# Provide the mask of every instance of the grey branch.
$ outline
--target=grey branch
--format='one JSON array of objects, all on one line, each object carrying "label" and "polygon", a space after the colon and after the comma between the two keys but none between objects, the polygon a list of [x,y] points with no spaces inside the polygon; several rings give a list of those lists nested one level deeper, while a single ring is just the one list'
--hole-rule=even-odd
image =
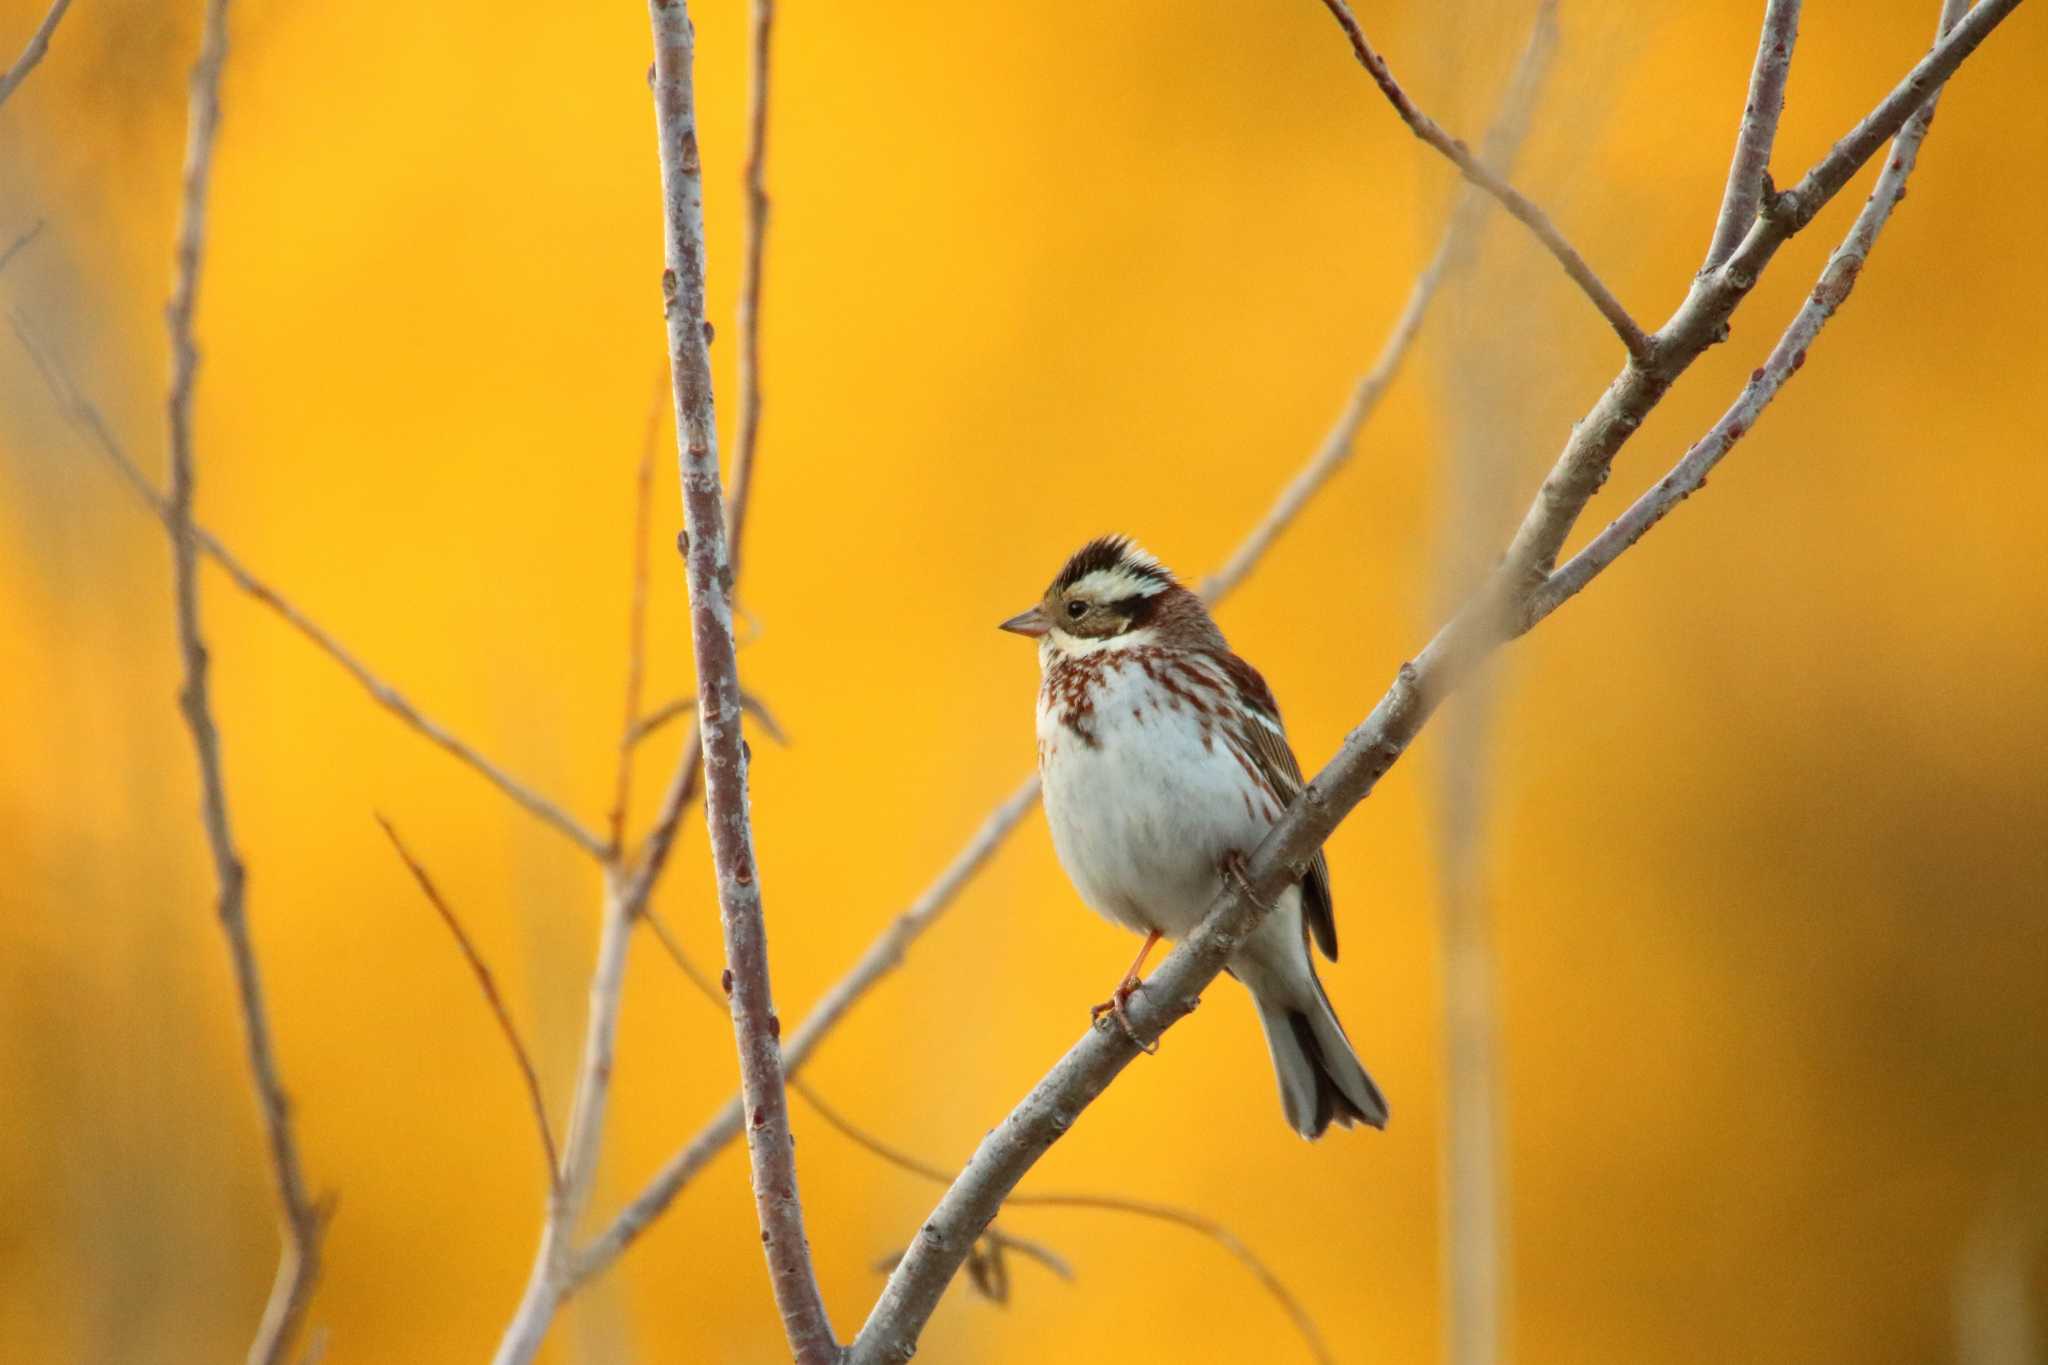
[{"label": "grey branch", "polygon": [[1768,0],[1734,153],[1716,226],[1702,269],[1711,271],[1727,259],[1748,231],[1760,205],[1784,100],[1789,67],[1798,32],[1802,0]]},{"label": "grey branch", "polygon": [[719,470],[705,314],[701,167],[693,95],[694,34],[685,0],[649,0],[655,51],[654,89],[666,230],[663,287],[676,415],[685,535],[683,542],[697,674],[705,808],[724,931],[732,1016],[746,1109],[755,1201],[773,1292],[797,1365],[830,1365],[839,1355],[805,1238],[767,955],[765,921],[748,809],[747,764],[731,604],[733,583]]},{"label": "grey branch", "polygon": [[[1903,195],[1933,117],[1941,86],[1935,86],[1924,105],[1904,124],[1868,200],[1822,270],[1819,280],[1769,355],[1721,418],[1684,455],[1670,471],[1541,584],[1529,607],[1531,622],[1542,619],[1579,591],[1676,507],[1706,483],[1709,473],[1743,436],[1754,428],[1763,411],[1805,362],[1809,346],[1851,293],[1874,243]],[[1962,0],[1950,0],[1944,11],[1944,28],[1962,8]]]},{"label": "grey branch", "polygon": [[[479,774],[520,807],[566,837],[591,857],[603,859],[606,843],[558,805],[515,778],[440,723],[422,713],[408,698],[377,676],[335,636],[249,568],[214,534],[195,522],[189,531],[198,550],[214,561],[239,590],[269,609],[336,663],[381,706]],[[136,496],[161,520],[169,516],[169,504],[127,452],[96,404],[79,391],[54,357],[37,339],[19,313],[10,312],[10,324],[67,418],[84,433]]]},{"label": "grey branch", "polygon": [[1412,133],[1451,161],[1468,181],[1484,190],[1536,235],[1613,328],[1634,360],[1647,364],[1651,357],[1651,339],[1540,208],[1472,152],[1462,140],[1452,137],[1414,102],[1392,74],[1384,58],[1374,49],[1345,0],[1322,0],[1346,34],[1354,54]]},{"label": "grey branch", "polygon": [[52,35],[70,6],[71,0],[55,0],[42,21],[31,37],[19,58],[4,74],[0,74],[0,105],[4,103],[46,55]]},{"label": "grey branch", "polygon": [[[1406,304],[1327,436],[1224,565],[1201,584],[1201,592],[1213,608],[1240,586],[1310,502],[1348,462],[1357,449],[1359,435],[1400,368],[1444,279],[1462,263],[1476,240],[1479,216],[1462,208],[1454,213],[1430,261],[1415,281]],[[1019,782],[938,878],[884,929],[851,970],[816,1004],[783,1049],[785,1073],[795,1075],[817,1045],[876,984],[902,963],[910,946],[952,903],[1036,804],[1040,789],[1035,773]],[[742,1103],[736,1096],[661,1169],[588,1248],[578,1267],[579,1280],[602,1273],[669,1205],[701,1168],[741,1132]],[[1503,120],[1494,139],[1504,162],[1512,156],[1513,144]],[[651,852],[665,852],[666,844],[650,837]],[[645,732],[663,712],[642,723]]]},{"label": "grey branch", "polygon": [[479,985],[520,1070],[544,1154],[549,1190],[556,1190],[561,1178],[561,1164],[537,1073],[530,1054],[497,988],[496,978],[422,864],[406,846],[392,823],[380,813],[376,820],[419,887],[453,937]]},{"label": "grey branch", "polygon": [[[1542,579],[1526,577],[1552,531],[1560,542],[1597,483],[1560,485],[1555,470],[1538,494],[1500,569],[1398,674],[1378,703],[1284,814],[1250,858],[1245,886],[1225,885],[1196,931],[1168,955],[1130,1011],[1133,1037],[1118,1029],[1091,1029],[986,1138],[926,1221],[883,1291],[850,1351],[855,1365],[908,1361],[938,1300],[975,1242],[1028,1170],[1150,1041],[1191,1010],[1231,953],[1344,817],[1369,795],[1446,697],[1498,646],[1528,625]],[[1680,372],[1720,334],[1729,314],[1755,283],[1754,269],[1875,150],[1866,130],[1888,124],[1894,133],[1999,21],[2001,0],[1982,0],[1899,88],[1918,90],[1916,101],[1889,98],[1792,193],[1814,189],[1804,217],[1767,213],[1720,272],[1700,282],[1659,338],[1658,360]],[[1599,475],[1670,381],[1635,390],[1633,381],[1650,377],[1633,361],[1579,428],[1600,455]],[[1859,157],[1843,154],[1844,145],[1862,149]],[[1748,264],[1746,279],[1728,276]],[[1774,236],[1767,250],[1751,249]]]},{"label": "grey branch", "polygon": [[280,1072],[246,913],[245,870],[232,833],[219,740],[208,692],[208,653],[202,638],[192,508],[196,475],[191,412],[199,356],[192,332],[205,246],[207,192],[220,113],[219,87],[227,51],[226,0],[211,0],[206,7],[199,55],[192,72],[179,223],[175,245],[176,276],[167,316],[172,355],[168,411],[170,469],[164,519],[172,545],[177,632],[185,676],[178,701],[196,748],[202,788],[201,814],[218,881],[217,914],[229,946],[254,1085],[265,1124],[282,1223],[283,1245],[271,1292],[247,1357],[251,1365],[273,1365],[284,1358],[306,1312],[319,1270],[324,1216],[309,1193]]}]

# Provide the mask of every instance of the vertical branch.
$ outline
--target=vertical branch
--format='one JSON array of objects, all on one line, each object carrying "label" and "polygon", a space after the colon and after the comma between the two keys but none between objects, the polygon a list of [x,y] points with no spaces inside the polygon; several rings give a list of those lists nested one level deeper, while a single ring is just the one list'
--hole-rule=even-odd
[{"label": "vertical branch", "polygon": [[1718,219],[1702,271],[1715,270],[1731,255],[1758,214],[1784,100],[1789,67],[1798,29],[1802,0],[1768,0],[1748,89],[1747,98]]},{"label": "vertical branch", "polygon": [[175,245],[176,279],[167,314],[173,361],[168,406],[170,470],[166,520],[172,545],[177,631],[185,678],[178,699],[197,754],[202,789],[201,812],[218,882],[217,913],[230,948],[253,1080],[267,1130],[273,1176],[281,1209],[284,1245],[268,1302],[247,1356],[251,1365],[269,1365],[283,1358],[304,1316],[318,1271],[322,1218],[308,1192],[291,1123],[245,911],[245,870],[234,841],[227,804],[218,733],[212,717],[207,678],[208,656],[201,632],[197,576],[198,549],[193,529],[194,468],[191,409],[199,357],[192,331],[205,242],[207,192],[220,113],[219,86],[227,51],[226,0],[208,0],[199,55],[192,73],[179,228]]},{"label": "vertical branch", "polygon": [[623,850],[635,755],[640,737],[640,717],[643,693],[648,576],[648,542],[652,497],[652,474],[665,384],[658,375],[656,393],[650,408],[636,481],[632,560],[632,577],[628,627],[628,653],[623,725],[616,763],[614,795],[608,826],[608,859],[617,860]]},{"label": "vertical branch", "polygon": [[649,0],[656,56],[654,86],[666,227],[663,285],[677,421],[685,534],[681,541],[689,588],[698,688],[705,805],[731,983],[730,1000],[749,1130],[754,1196],[774,1295],[795,1360],[801,1365],[823,1365],[839,1356],[805,1240],[768,962],[764,920],[748,812],[747,753],[741,734],[742,709],[731,615],[732,566],[728,558],[707,350],[701,169],[693,101],[693,29],[684,0]]},{"label": "vertical branch", "polygon": [[736,584],[740,573],[741,535],[751,495],[761,407],[759,351],[759,317],[770,203],[766,190],[766,171],[771,44],[775,0],[753,0],[751,11],[751,80],[749,98],[749,135],[745,173],[746,209],[744,262],[737,313],[739,350],[737,376],[739,409],[730,488],[726,502],[726,541],[732,577]]}]

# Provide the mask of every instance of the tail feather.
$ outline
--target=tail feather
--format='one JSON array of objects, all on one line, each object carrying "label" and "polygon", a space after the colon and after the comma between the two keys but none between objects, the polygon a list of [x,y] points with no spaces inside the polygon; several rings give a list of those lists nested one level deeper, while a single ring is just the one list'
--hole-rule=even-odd
[{"label": "tail feather", "polygon": [[1319,1138],[1333,1121],[1346,1128],[1357,1122],[1384,1129],[1390,1115],[1384,1097],[1356,1056],[1320,984],[1311,974],[1309,991],[1277,1001],[1269,991],[1254,992],[1279,1080],[1284,1112],[1291,1127],[1309,1139]]}]

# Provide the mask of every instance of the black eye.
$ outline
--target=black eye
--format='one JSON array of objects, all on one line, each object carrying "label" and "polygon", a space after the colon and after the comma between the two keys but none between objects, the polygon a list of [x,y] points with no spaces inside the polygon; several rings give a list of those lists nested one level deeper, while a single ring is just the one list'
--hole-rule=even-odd
[{"label": "black eye", "polygon": [[1070,619],[1078,620],[1087,612],[1087,604],[1079,600],[1073,600],[1067,606],[1067,614]]}]

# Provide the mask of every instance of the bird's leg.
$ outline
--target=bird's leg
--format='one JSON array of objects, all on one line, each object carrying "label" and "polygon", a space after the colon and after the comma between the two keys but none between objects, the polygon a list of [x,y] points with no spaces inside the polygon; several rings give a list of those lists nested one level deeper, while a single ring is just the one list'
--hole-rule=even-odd
[{"label": "bird's leg", "polygon": [[1129,997],[1144,984],[1139,974],[1152,949],[1162,937],[1159,931],[1153,929],[1149,934],[1134,961],[1108,1000],[1091,1007],[1091,1023],[1098,1021],[1104,1013],[1112,1014],[1130,1039],[1144,1052],[1151,1054],[1158,1052],[1158,1042],[1147,1044],[1136,1033],[1128,1017],[1126,1007]]},{"label": "bird's leg", "polygon": [[1265,911],[1270,912],[1273,906],[1257,895],[1249,880],[1247,859],[1241,851],[1233,849],[1225,853],[1219,861],[1219,871],[1225,880],[1233,884],[1246,900]]}]

